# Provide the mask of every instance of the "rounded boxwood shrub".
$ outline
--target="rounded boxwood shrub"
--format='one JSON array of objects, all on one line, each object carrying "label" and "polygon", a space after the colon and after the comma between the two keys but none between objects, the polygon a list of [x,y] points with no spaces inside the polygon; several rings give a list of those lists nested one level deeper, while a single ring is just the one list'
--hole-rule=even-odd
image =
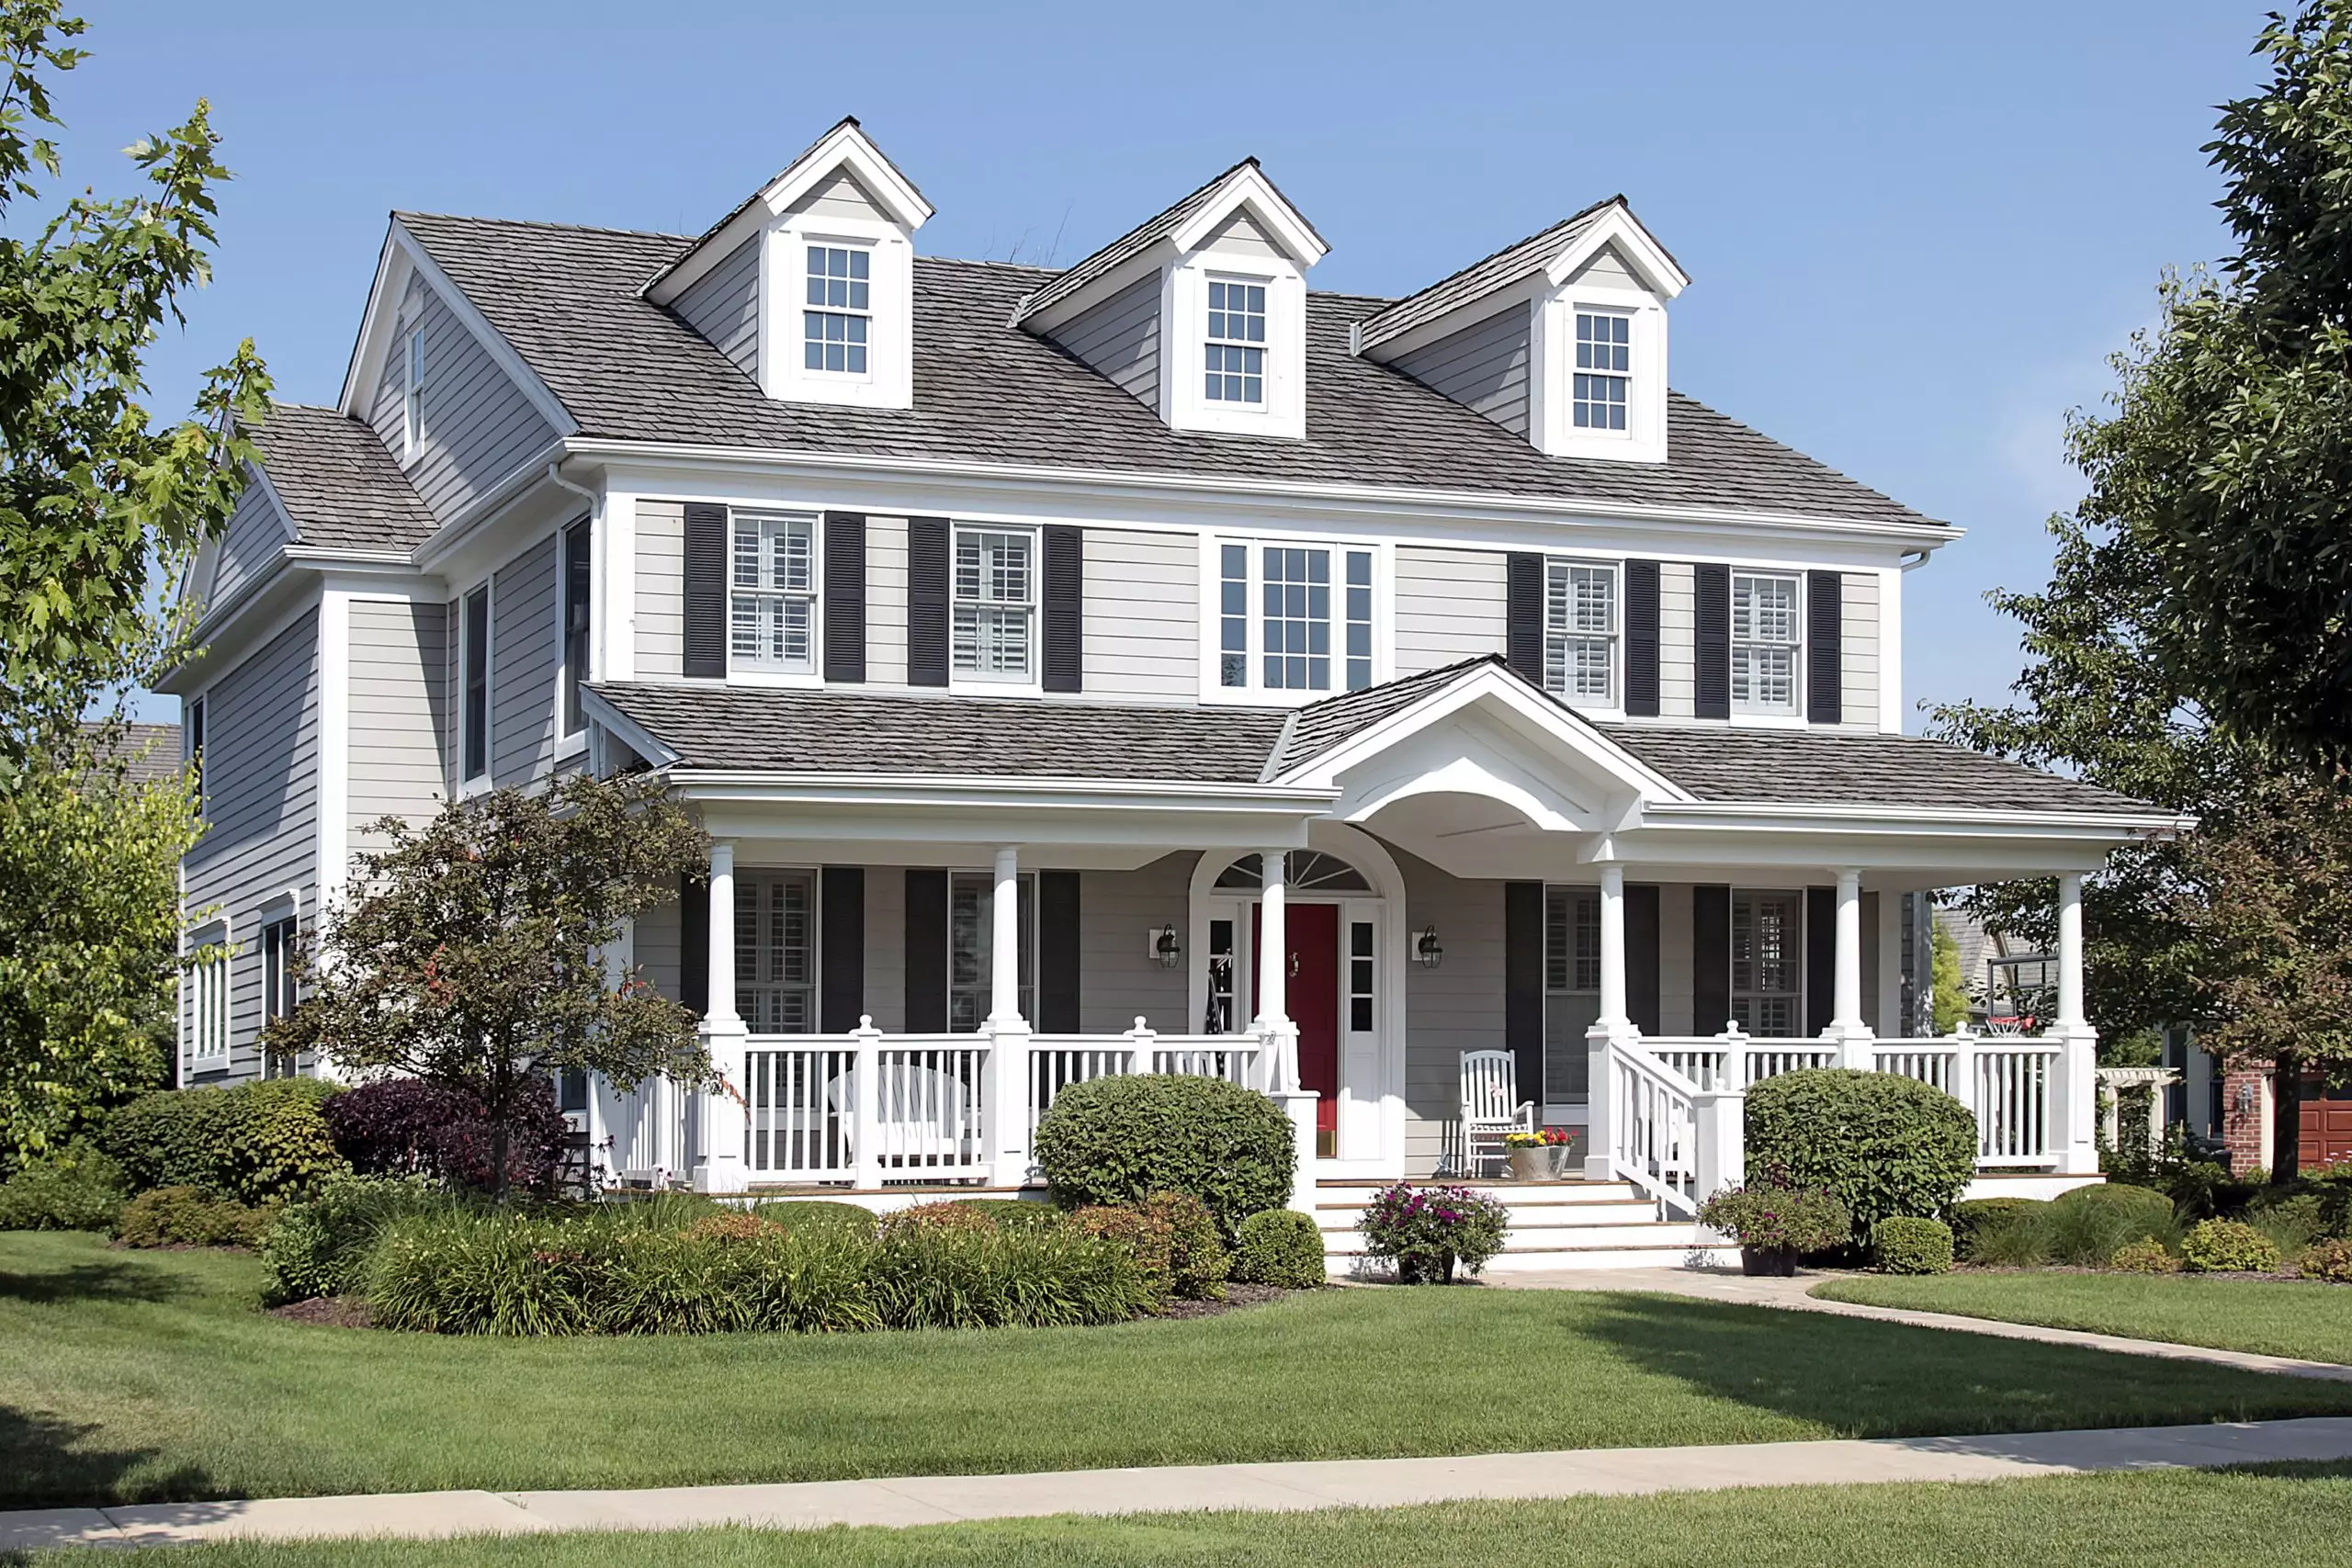
[{"label": "rounded boxwood shrub", "polygon": [[2151,1274],[2177,1272],[2182,1268],[2181,1260],[2154,1237],[2143,1237],[2119,1247],[2109,1258],[2109,1267],[2120,1271]]},{"label": "rounded boxwood shrub", "polygon": [[1951,1228],[1939,1221],[1914,1216],[1897,1215],[1880,1220],[1871,1230],[1871,1248],[1879,1269],[1886,1273],[1911,1275],[1949,1272],[1953,1264],[1953,1237]]},{"label": "rounded boxwood shrub", "polygon": [[[387,1077],[338,1093],[323,1102],[322,1114],[336,1150],[361,1175],[401,1176],[421,1175],[479,1190],[493,1189],[495,1125],[474,1095],[463,1088],[414,1077]],[[553,1189],[562,1169],[569,1133],[551,1079],[530,1079],[508,1122],[507,1183],[511,1190],[545,1192]]]},{"label": "rounded boxwood shrub", "polygon": [[1069,1207],[1128,1204],[1166,1190],[1191,1193],[1207,1207],[1224,1235],[1230,1236],[1248,1214],[1284,1206],[1290,1196],[1295,1164],[1293,1129],[1286,1114],[1264,1094],[1223,1080],[1192,1076],[1153,1074],[1101,1077],[1064,1089],[1039,1122],[1034,1151],[1057,1201]]},{"label": "rounded boxwood shrub", "polygon": [[2241,1222],[2219,1219],[2203,1221],[2190,1230],[2181,1244],[2181,1255],[2185,1268],[2195,1272],[2269,1271],[2279,1266],[2279,1252],[2275,1244],[2256,1228]]},{"label": "rounded boxwood shrub", "polygon": [[151,1092],[116,1110],[102,1125],[97,1142],[120,1166],[134,1190],[183,1185],[249,1204],[307,1194],[326,1178],[348,1171],[328,1130],[321,1105],[340,1091],[340,1085],[300,1077]]},{"label": "rounded boxwood shrub", "polygon": [[1296,1210],[1267,1210],[1248,1217],[1240,1224],[1233,1257],[1232,1278],[1239,1281],[1291,1289],[1312,1289],[1327,1283],[1326,1257],[1322,1235],[1312,1217]]},{"label": "rounded boxwood shrub", "polygon": [[0,1188],[0,1230],[111,1230],[124,1204],[127,1190],[121,1168],[112,1158],[86,1144],[77,1144],[21,1166]]},{"label": "rounded boxwood shrub", "polygon": [[1876,1222],[1894,1215],[1940,1216],[1948,1213],[1974,1177],[1978,1134],[1974,1119],[1956,1099],[1931,1086],[1898,1075],[1847,1069],[1803,1069],[1770,1077],[1748,1090],[1744,1110],[1748,1172],[1783,1186],[1830,1190],[1845,1204],[1852,1219],[1854,1242],[1865,1244]]},{"label": "rounded boxwood shrub", "polygon": [[2030,1222],[2034,1213],[2046,1206],[2046,1201],[2017,1197],[1962,1200],[1953,1206],[1950,1221],[1957,1259],[1965,1262],[1980,1261],[1978,1255],[1982,1242],[1995,1233],[2005,1232]]}]

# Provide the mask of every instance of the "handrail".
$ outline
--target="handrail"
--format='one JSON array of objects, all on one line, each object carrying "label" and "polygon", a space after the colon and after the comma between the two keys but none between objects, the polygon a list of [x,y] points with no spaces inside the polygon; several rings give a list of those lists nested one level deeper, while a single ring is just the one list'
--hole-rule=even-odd
[{"label": "handrail", "polygon": [[1697,1192],[1696,1122],[1701,1086],[1634,1040],[1615,1039],[1608,1042],[1602,1091],[1611,1097],[1611,1113],[1606,1119],[1611,1145],[1605,1151],[1612,1175],[1654,1198],[1665,1211],[1690,1219],[1705,1194]]}]

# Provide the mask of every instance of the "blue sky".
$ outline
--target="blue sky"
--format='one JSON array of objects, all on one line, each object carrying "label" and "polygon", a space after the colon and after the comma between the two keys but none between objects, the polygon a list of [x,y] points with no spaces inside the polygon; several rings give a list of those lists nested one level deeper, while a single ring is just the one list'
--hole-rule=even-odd
[{"label": "blue sky", "polygon": [[1998,697],[2018,666],[2014,638],[1980,594],[2046,578],[2044,517],[2077,493],[2060,450],[2064,414],[2104,395],[2107,356],[2150,319],[2159,269],[2211,258],[2225,248],[2203,154],[2217,103],[2259,82],[2249,51],[2266,0],[1984,0],[1968,6],[1544,4],[1162,6],[752,3],[339,5],[131,0],[92,9],[91,61],[61,89],[69,181],[119,194],[128,178],[114,151],[209,96],[237,180],[224,194],[216,281],[152,357],[158,412],[183,408],[201,368],[254,335],[288,398],[333,400],[391,208],[691,231],[704,228],[839,116],[853,112],[939,209],[918,240],[930,254],[1070,262],[1241,156],[1253,153],[1333,244],[1313,284],[1362,292],[1407,292],[1606,194],[1622,191],[1696,280],[1673,309],[1677,388],[1970,533],[1909,581],[1905,698]]}]

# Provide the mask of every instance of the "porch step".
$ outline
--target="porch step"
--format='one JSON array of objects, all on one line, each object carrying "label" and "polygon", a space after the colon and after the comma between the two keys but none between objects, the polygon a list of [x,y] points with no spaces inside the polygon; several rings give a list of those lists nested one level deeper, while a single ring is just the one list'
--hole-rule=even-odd
[{"label": "porch step", "polygon": [[[1662,1217],[1657,1201],[1627,1183],[1570,1180],[1535,1183],[1486,1182],[1475,1184],[1506,1204],[1510,1216],[1503,1249],[1487,1267],[1488,1272],[1681,1267],[1695,1259],[1710,1264],[1726,1261],[1731,1255],[1706,1244],[1698,1226],[1686,1220]],[[1385,1267],[1367,1257],[1356,1225],[1383,1182],[1319,1183],[1314,1217],[1324,1242],[1328,1270],[1335,1276],[1380,1278]]]}]

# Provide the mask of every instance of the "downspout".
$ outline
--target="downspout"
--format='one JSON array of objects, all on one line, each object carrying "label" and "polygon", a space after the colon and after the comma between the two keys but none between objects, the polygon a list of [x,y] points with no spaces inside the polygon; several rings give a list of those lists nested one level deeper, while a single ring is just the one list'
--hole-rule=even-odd
[{"label": "downspout", "polygon": [[1906,557],[1899,562],[1898,570],[1906,573],[1926,564],[1931,557],[1931,551],[1925,549],[1917,549],[1905,553]]}]

